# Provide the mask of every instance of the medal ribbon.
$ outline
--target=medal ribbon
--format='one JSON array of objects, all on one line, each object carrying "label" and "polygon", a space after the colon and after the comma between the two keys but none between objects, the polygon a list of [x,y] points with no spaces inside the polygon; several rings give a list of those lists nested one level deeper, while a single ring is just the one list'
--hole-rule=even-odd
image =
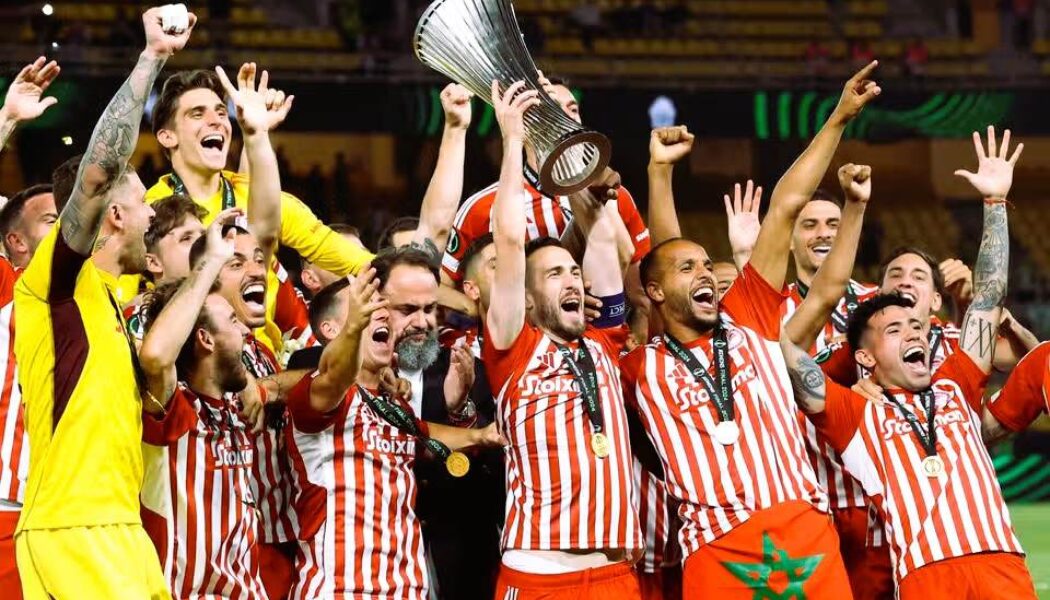
[{"label": "medal ribbon", "polygon": [[934,393],[930,388],[920,393],[920,398],[927,415],[927,431],[924,435],[921,424],[915,414],[906,408],[894,395],[884,391],[884,397],[899,410],[911,427],[923,448],[927,457],[937,456],[937,435],[935,423],[936,409],[936,403]]},{"label": "medal ribbon", "polygon": [[424,436],[415,418],[402,406],[389,400],[386,395],[375,396],[363,387],[359,387],[360,394],[368,406],[394,427],[407,433],[423,443],[426,447],[443,461],[448,459],[452,452],[446,445],[438,440]]},{"label": "medal ribbon", "polygon": [[579,358],[575,357],[570,349],[557,343],[557,346],[579,386],[594,434],[604,433],[604,418],[601,406],[599,402],[599,396],[596,367],[583,339],[581,338],[579,344]]},{"label": "medal ribbon", "polygon": [[731,371],[729,363],[729,352],[725,329],[719,323],[714,333],[712,344],[714,358],[713,362],[716,369],[718,384],[717,388],[709,372],[700,362],[692,352],[685,348],[683,344],[669,334],[664,335],[665,345],[675,356],[685,364],[695,378],[702,383],[714,401],[722,422],[733,421],[735,416]]},{"label": "medal ribbon", "polygon": [[[856,308],[859,304],[858,299],[851,283],[848,283],[845,290],[844,297],[846,304],[846,315],[844,316],[836,310],[832,312],[831,319],[835,330],[840,333],[846,333],[848,330],[848,320]],[[807,295],[810,288],[800,281],[796,281],[796,285],[800,296],[804,299]]]},{"label": "medal ribbon", "polygon": [[932,365],[942,340],[943,334],[943,328],[935,325],[931,327],[928,337],[930,350],[929,357],[929,363]]},{"label": "medal ribbon", "polygon": [[127,342],[129,347],[134,375],[141,394],[149,389],[146,377],[139,361],[135,345],[127,329],[127,325],[124,319],[123,314],[116,300],[107,288],[105,292],[109,301],[115,312],[122,334]]},{"label": "medal ribbon", "polygon": [[[220,173],[220,178],[222,186],[222,210],[226,210],[234,207],[236,202],[232,184]],[[174,194],[187,195],[185,184],[177,174],[173,171],[169,176],[169,182]]]}]

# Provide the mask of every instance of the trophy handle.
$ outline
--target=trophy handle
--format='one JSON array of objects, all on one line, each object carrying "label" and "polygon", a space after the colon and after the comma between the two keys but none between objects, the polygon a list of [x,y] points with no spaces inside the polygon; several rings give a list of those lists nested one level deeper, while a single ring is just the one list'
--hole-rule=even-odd
[{"label": "trophy handle", "polygon": [[[539,169],[539,180],[542,191],[551,195],[570,195],[588,187],[601,175],[609,164],[611,159],[611,141],[603,134],[594,130],[568,131],[556,141],[548,155],[544,157]],[[593,154],[585,170],[573,175],[559,164],[563,159],[567,162],[576,162],[568,155],[572,151]]]}]

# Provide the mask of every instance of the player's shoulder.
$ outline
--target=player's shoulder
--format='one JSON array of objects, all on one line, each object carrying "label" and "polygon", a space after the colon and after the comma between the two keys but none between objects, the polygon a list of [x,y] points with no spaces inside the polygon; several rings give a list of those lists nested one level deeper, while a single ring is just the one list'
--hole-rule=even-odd
[{"label": "player's shoulder", "polygon": [[870,283],[862,283],[851,279],[849,284],[857,299],[862,302],[871,298],[878,294],[880,291],[880,286]]},{"label": "player's shoulder", "polygon": [[145,197],[145,201],[150,204],[165,197],[169,196],[174,192],[169,180],[170,175],[162,175],[147,191]]},{"label": "player's shoulder", "polygon": [[655,338],[646,344],[641,345],[629,352],[620,359],[620,368],[624,381],[636,382],[639,378],[652,354],[660,345],[661,339]]},{"label": "player's shoulder", "polygon": [[486,221],[489,217],[489,214],[499,188],[499,183],[495,182],[469,196],[459,207],[454,223],[455,227],[463,227],[466,223],[467,219],[478,219],[483,217]]}]

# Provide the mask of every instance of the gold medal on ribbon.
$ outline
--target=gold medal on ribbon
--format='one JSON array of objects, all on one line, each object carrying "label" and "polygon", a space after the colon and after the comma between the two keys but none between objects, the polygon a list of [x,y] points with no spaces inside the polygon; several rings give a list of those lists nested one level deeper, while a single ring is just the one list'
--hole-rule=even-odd
[{"label": "gold medal on ribbon", "polygon": [[470,462],[467,456],[461,452],[457,451],[452,451],[445,461],[446,467],[450,475],[457,478],[463,477],[469,472],[470,466]]},{"label": "gold medal on ribbon", "polygon": [[932,478],[938,478],[944,471],[944,461],[938,456],[934,455],[925,457],[921,463],[923,470],[927,477]]},{"label": "gold medal on ribbon", "polygon": [[591,449],[598,458],[604,458],[608,457],[610,452],[609,445],[609,441],[606,435],[601,432],[594,432],[591,437]]}]

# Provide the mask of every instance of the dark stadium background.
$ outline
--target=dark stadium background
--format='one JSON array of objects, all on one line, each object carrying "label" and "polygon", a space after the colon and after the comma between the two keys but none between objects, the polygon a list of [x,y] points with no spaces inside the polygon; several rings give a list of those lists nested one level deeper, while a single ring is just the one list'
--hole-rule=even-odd
[{"label": "dark stadium background", "polygon": [[[673,122],[686,124],[701,137],[688,165],[677,170],[676,192],[684,228],[717,256],[729,257],[721,195],[735,182],[752,176],[769,190],[827,116],[849,72],[872,58],[879,58],[883,96],[852,125],[834,163],[861,162],[874,166],[873,204],[858,259],[858,279],[873,280],[880,255],[905,242],[918,243],[942,258],[956,256],[972,264],[977,251],[981,210],[969,187],[951,173],[973,162],[970,132],[989,124],[1011,129],[1028,147],[1014,178],[1009,309],[1044,339],[1050,336],[1050,23],[1049,0],[519,0],[514,2],[524,36],[541,69],[569,80],[580,101],[585,122],[613,139],[613,164],[644,210],[650,108],[661,95],[674,104]],[[186,3],[201,19],[188,47],[166,69],[228,67],[250,60],[271,71],[271,82],[298,97],[291,116],[275,135],[284,185],[330,222],[345,221],[361,227],[369,243],[395,216],[416,214],[436,157],[442,118],[438,94],[444,81],[414,60],[411,39],[416,18],[427,2],[419,0],[221,1]],[[51,91],[61,102],[23,130],[0,160],[0,188],[9,192],[45,179],[61,160],[82,150],[97,117],[126,72],[140,46],[142,2],[62,0],[50,3],[0,3],[0,94],[20,67],[42,53],[60,60],[63,71]],[[1050,498],[1050,427],[1044,422],[996,450],[995,459],[1041,594],[1050,599],[1050,507],[1035,501]],[[499,143],[491,108],[476,100],[467,160],[467,194],[496,179]],[[167,168],[151,134],[144,133],[134,162],[148,186]]]}]

